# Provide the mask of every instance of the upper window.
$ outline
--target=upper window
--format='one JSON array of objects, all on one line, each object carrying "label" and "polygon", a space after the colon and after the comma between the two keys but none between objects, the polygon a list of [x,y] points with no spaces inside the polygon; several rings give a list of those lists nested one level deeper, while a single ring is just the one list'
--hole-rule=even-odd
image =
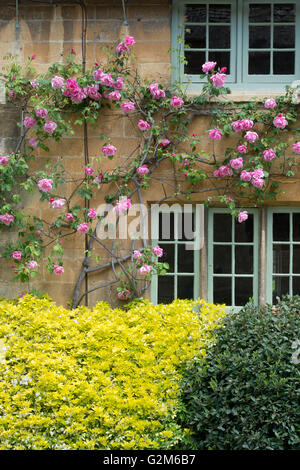
[{"label": "upper window", "polygon": [[[202,64],[208,61],[216,61],[219,67],[227,67],[227,83],[233,88],[257,87],[259,83],[266,83],[275,89],[288,83],[292,83],[296,78],[300,78],[300,62],[295,59],[300,53],[300,1],[283,0],[279,3],[275,0],[216,0],[212,1],[190,0],[173,0],[173,35],[172,42],[173,54],[174,78],[178,79],[180,75],[184,82],[191,82],[195,89],[201,82]],[[184,43],[178,42],[178,34],[184,39]],[[185,64],[181,59],[184,54]]]}]

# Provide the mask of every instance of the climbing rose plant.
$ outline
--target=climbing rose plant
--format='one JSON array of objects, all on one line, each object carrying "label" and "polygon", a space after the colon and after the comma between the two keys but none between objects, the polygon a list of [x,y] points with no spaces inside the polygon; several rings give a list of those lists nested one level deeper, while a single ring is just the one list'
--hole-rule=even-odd
[{"label": "climbing rose plant", "polygon": [[[15,281],[27,282],[39,273],[39,268],[43,262],[52,275],[63,276],[64,241],[70,236],[86,237],[86,248],[83,254],[82,269],[75,286],[72,304],[75,308],[89,291],[115,284],[117,297],[122,301],[141,296],[148,287],[153,274],[164,274],[168,268],[162,247],[149,245],[142,233],[148,213],[143,215],[138,230],[140,237],[132,239],[132,246],[127,255],[119,255],[117,243],[110,244],[98,237],[99,229],[106,224],[105,212],[99,213],[96,207],[91,207],[95,195],[103,193],[107,205],[113,205],[117,226],[135,202],[142,205],[147,190],[158,180],[163,188],[165,195],[158,203],[168,201],[188,201],[197,193],[206,204],[221,204],[228,207],[240,224],[247,220],[248,214],[244,206],[262,204],[267,197],[275,200],[280,191],[279,179],[293,176],[297,156],[300,152],[299,131],[296,126],[299,108],[293,101],[292,90],[287,86],[285,95],[260,101],[253,100],[244,104],[234,104],[223,99],[230,91],[226,86],[226,68],[215,62],[208,62],[202,65],[204,85],[198,97],[190,98],[182,86],[168,87],[142,79],[135,70],[133,57],[134,37],[126,36],[115,49],[108,50],[104,63],[87,70],[79,63],[73,50],[64,63],[54,63],[44,75],[37,74],[33,67],[34,56],[29,58],[23,69],[11,56],[6,57],[8,64],[1,75],[5,82],[8,100],[21,110],[20,133],[14,152],[0,156],[1,185],[0,228],[18,232],[18,240],[7,244],[3,254],[12,260],[11,267]],[[140,140],[136,149],[110,170],[105,170],[105,161],[115,159],[121,151],[109,135],[100,135],[99,153],[91,158],[86,144],[90,127],[97,127],[98,119],[109,109],[118,111],[123,118],[130,121]],[[75,134],[79,125],[84,128],[85,160],[80,177],[70,174],[64,167],[64,160],[49,160],[43,168],[33,169],[32,161],[39,158],[39,150],[48,151],[51,141],[61,142],[66,136]],[[28,213],[22,203],[23,191],[31,193],[39,191],[41,207],[49,206],[51,215],[49,220]],[[107,268],[110,264],[115,278],[79,295],[84,278],[90,274]],[[199,136],[193,131],[193,118],[202,115],[211,117],[207,136]],[[173,170],[173,181],[165,180],[160,172],[161,164],[167,161]],[[98,256],[93,255],[94,247],[99,245],[106,251],[111,262],[101,264]],[[236,147],[225,145],[229,135],[236,136]],[[211,145],[211,152],[203,151],[202,142],[207,137]],[[217,150],[218,141],[224,141],[225,152]]]}]

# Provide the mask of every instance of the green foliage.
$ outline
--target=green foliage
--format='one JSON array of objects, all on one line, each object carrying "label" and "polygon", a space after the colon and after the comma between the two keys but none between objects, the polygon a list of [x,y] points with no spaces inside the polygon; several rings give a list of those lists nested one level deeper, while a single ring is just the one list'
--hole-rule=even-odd
[{"label": "green foliage", "polygon": [[179,383],[187,363],[200,353],[205,357],[206,349],[214,339],[214,330],[218,322],[225,314],[225,307],[201,302],[200,314],[195,312],[196,301],[176,300],[172,304],[154,306],[148,301],[134,302],[128,310],[112,309],[105,303],[99,303],[91,310],[83,306],[71,311],[57,306],[46,299],[27,295],[17,302],[0,299],[0,450],[51,449],[170,449],[189,442],[189,431],[176,423],[176,418],[181,407]]},{"label": "green foliage", "polygon": [[222,327],[217,330],[217,342],[209,351],[205,363],[201,358],[194,361],[185,378],[182,387],[186,411],[184,421],[194,433],[195,446],[200,449],[267,450],[299,449],[299,366],[293,356],[295,346],[300,338],[300,297],[282,299],[276,307],[258,308],[249,303],[239,313],[230,315],[225,318]]}]

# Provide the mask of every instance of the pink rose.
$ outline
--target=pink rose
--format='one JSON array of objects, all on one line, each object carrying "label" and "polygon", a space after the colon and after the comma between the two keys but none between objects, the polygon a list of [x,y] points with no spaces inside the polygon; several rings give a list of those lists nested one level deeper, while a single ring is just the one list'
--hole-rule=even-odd
[{"label": "pink rose", "polygon": [[217,62],[206,62],[206,63],[202,65],[202,71],[205,73],[209,72],[211,70],[216,66]]},{"label": "pink rose", "polygon": [[51,81],[51,84],[52,88],[57,89],[59,89],[63,87],[65,81],[63,77],[58,76],[54,76]]},{"label": "pink rose", "polygon": [[264,104],[264,107],[268,109],[272,109],[277,106],[277,104],[274,98],[270,98],[266,100]]},{"label": "pink rose", "polygon": [[0,220],[3,224],[7,226],[11,224],[14,220],[14,216],[7,213],[0,215]]},{"label": "pink rose", "polygon": [[93,77],[96,81],[100,81],[101,78],[104,74],[102,70],[100,69],[96,69],[93,73]]},{"label": "pink rose", "polygon": [[254,124],[252,120],[248,119],[244,119],[240,122],[242,123],[243,130],[248,130],[252,128]]},{"label": "pink rose", "polygon": [[280,113],[279,115],[274,118],[273,122],[274,126],[281,129],[285,128],[288,124],[288,122],[282,114]]},{"label": "pink rose", "polygon": [[243,167],[243,159],[242,157],[238,157],[238,158],[230,160],[230,164],[233,169],[237,170]]},{"label": "pink rose", "polygon": [[174,96],[171,100],[170,105],[175,108],[179,108],[183,105],[184,101],[180,97]]},{"label": "pink rose", "polygon": [[103,174],[102,173],[98,173],[100,174],[93,180],[93,183],[98,184],[100,184],[103,178]]},{"label": "pink rose", "polygon": [[90,208],[92,209],[89,209],[88,213],[88,217],[92,219],[93,219],[97,216],[97,212],[96,209]]},{"label": "pink rose", "polygon": [[222,139],[222,135],[221,131],[217,130],[219,129],[213,128],[215,129],[212,129],[208,131],[209,133],[209,138],[213,140],[220,140]]},{"label": "pink rose", "polygon": [[130,47],[125,44],[122,42],[121,42],[117,45],[116,50],[116,52],[120,54],[122,54],[124,52],[130,52]]},{"label": "pink rose", "polygon": [[27,267],[30,269],[36,269],[38,267],[38,263],[34,260],[31,260],[31,261],[27,263]]},{"label": "pink rose", "polygon": [[259,137],[257,133],[256,132],[248,131],[245,135],[244,137],[246,141],[247,140],[250,143],[256,142],[254,141]]},{"label": "pink rose", "polygon": [[93,86],[87,86],[84,88],[84,92],[86,96],[97,101],[101,99],[101,95],[98,90],[99,90],[99,85],[97,84]]},{"label": "pink rose", "polygon": [[106,98],[111,100],[113,101],[117,101],[121,99],[121,94],[117,91],[113,91],[109,93],[106,97]]},{"label": "pink rose", "polygon": [[36,80],[31,81],[30,83],[33,88],[39,86],[39,82]]},{"label": "pink rose", "polygon": [[65,216],[68,221],[73,221],[74,219],[74,218],[73,214],[69,213],[66,213]]},{"label": "pink rose", "polygon": [[83,234],[88,232],[89,231],[89,227],[88,223],[83,223],[79,225],[78,224],[77,230],[78,232]]},{"label": "pink rose", "polygon": [[264,179],[260,178],[256,178],[251,181],[251,182],[253,186],[260,189],[265,183]]},{"label": "pink rose", "polygon": [[259,168],[255,169],[252,173],[251,171],[252,178],[256,179],[260,179],[264,178],[264,172],[262,168]]},{"label": "pink rose", "polygon": [[248,213],[247,211],[243,211],[239,213],[238,216],[238,222],[241,223],[247,220],[248,218]]},{"label": "pink rose", "polygon": [[131,46],[135,44],[135,38],[132,36],[127,35],[123,40],[123,41],[127,46]]},{"label": "pink rose", "polygon": [[8,155],[4,156],[0,156],[0,165],[3,165],[4,166],[8,164],[9,162],[10,156]]},{"label": "pink rose", "polygon": [[29,145],[34,148],[36,148],[38,146],[39,142],[32,137],[32,138],[29,139]]},{"label": "pink rose", "polygon": [[263,152],[264,158],[264,160],[269,161],[274,160],[272,159],[276,158],[276,151],[272,149],[268,149]]},{"label": "pink rose", "polygon": [[164,98],[165,96],[165,92],[164,90],[159,88],[159,84],[158,83],[154,83],[149,86],[149,90],[153,98],[158,99]]},{"label": "pink rose", "polygon": [[111,74],[109,73],[103,73],[100,78],[100,82],[101,84],[109,87],[113,87],[114,85],[114,81]]},{"label": "pink rose", "polygon": [[293,149],[294,153],[300,154],[300,141],[294,144],[293,145]]},{"label": "pink rose", "polygon": [[249,172],[245,170],[243,170],[242,172],[241,170],[240,176],[241,180],[245,182],[249,182],[250,181],[252,177],[251,172]]},{"label": "pink rose", "polygon": [[13,90],[10,90],[8,94],[11,99],[15,99],[17,95]]},{"label": "pink rose", "polygon": [[48,113],[47,109],[43,108],[37,108],[39,109],[35,109],[35,113],[37,117],[41,118],[45,118],[48,114]]},{"label": "pink rose", "polygon": [[170,141],[169,140],[165,138],[166,139],[161,139],[159,145],[163,147],[165,147],[169,145],[170,143]]},{"label": "pink rose", "polygon": [[239,120],[232,122],[231,125],[235,132],[238,132],[243,130],[243,122],[240,120]]},{"label": "pink rose", "polygon": [[124,82],[122,77],[117,77],[116,81],[114,83],[113,87],[116,89],[120,90],[124,88]]},{"label": "pink rose", "polygon": [[139,120],[138,125],[139,129],[142,131],[148,130],[150,128],[150,124],[147,121]]},{"label": "pink rose", "polygon": [[161,257],[163,254],[163,249],[158,245],[156,246],[153,248],[152,247],[152,252],[158,256],[156,257]]},{"label": "pink rose", "polygon": [[132,102],[124,102],[126,103],[122,103],[121,106],[124,113],[127,114],[135,110],[135,104]]},{"label": "pink rose", "polygon": [[213,86],[216,88],[220,88],[224,86],[226,79],[226,74],[222,73],[216,73],[210,77],[210,79],[213,83]]},{"label": "pink rose", "polygon": [[64,273],[64,269],[63,266],[58,265],[54,265],[53,270],[53,271],[56,275],[60,275]]},{"label": "pink rose", "polygon": [[133,259],[140,260],[138,259],[142,258],[142,253],[138,250],[134,250],[133,255]]},{"label": "pink rose", "polygon": [[107,156],[111,156],[115,154],[117,150],[117,148],[110,144],[107,145],[102,147],[102,152]]},{"label": "pink rose", "polygon": [[139,267],[139,272],[142,274],[147,274],[151,272],[152,270],[152,266],[146,264],[144,265],[140,268]]},{"label": "pink rose", "polygon": [[55,122],[48,120],[47,120],[43,127],[44,131],[50,134],[54,134],[53,133],[56,129],[57,128],[57,124]]},{"label": "pink rose", "polygon": [[241,145],[237,147],[238,152],[244,154],[247,152],[247,147],[245,145]]},{"label": "pink rose", "polygon": [[124,198],[119,201],[116,202],[116,207],[115,205],[114,210],[117,214],[121,215],[130,209],[131,205],[131,200],[127,198]]},{"label": "pink rose", "polygon": [[51,202],[52,208],[56,209],[60,209],[66,204],[66,200],[61,198],[59,199],[57,199]]},{"label": "pink rose", "polygon": [[86,175],[90,176],[94,174],[93,173],[96,171],[92,168],[87,167],[85,168],[84,168]]},{"label": "pink rose", "polygon": [[149,173],[149,169],[148,168],[145,164],[137,168],[137,173],[141,176],[142,176]]},{"label": "pink rose", "polygon": [[36,122],[37,121],[33,118],[29,116],[26,116],[23,123],[26,128],[31,128],[35,126]]},{"label": "pink rose", "polygon": [[129,298],[131,294],[129,290],[122,290],[122,291],[117,293],[117,295],[120,301],[121,300],[128,300],[128,298]]},{"label": "pink rose", "polygon": [[13,258],[17,260],[20,260],[22,257],[22,252],[20,251],[14,251],[12,255]]},{"label": "pink rose", "polygon": [[43,179],[38,181],[38,186],[40,190],[44,192],[48,192],[52,189],[53,181],[53,180],[45,178]]},{"label": "pink rose", "polygon": [[231,168],[229,168],[229,165],[222,165],[219,169],[214,171],[214,176],[217,177],[221,177],[232,176],[233,174],[233,172]]}]

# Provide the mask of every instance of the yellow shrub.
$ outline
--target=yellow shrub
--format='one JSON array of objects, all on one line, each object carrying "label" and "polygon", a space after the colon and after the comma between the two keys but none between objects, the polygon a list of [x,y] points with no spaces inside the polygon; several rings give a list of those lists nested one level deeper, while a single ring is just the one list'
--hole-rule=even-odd
[{"label": "yellow shrub", "polygon": [[187,432],[176,423],[180,402],[179,383],[185,365],[201,350],[203,356],[208,345],[213,339],[213,330],[225,311],[224,307],[201,302],[200,313],[195,312],[196,301],[176,300],[172,304],[155,306],[145,300],[127,310],[111,309],[107,304],[100,302],[91,310],[83,306],[71,311],[56,305],[48,300],[27,295],[16,303],[0,300],[0,449],[168,449],[185,439]]}]

